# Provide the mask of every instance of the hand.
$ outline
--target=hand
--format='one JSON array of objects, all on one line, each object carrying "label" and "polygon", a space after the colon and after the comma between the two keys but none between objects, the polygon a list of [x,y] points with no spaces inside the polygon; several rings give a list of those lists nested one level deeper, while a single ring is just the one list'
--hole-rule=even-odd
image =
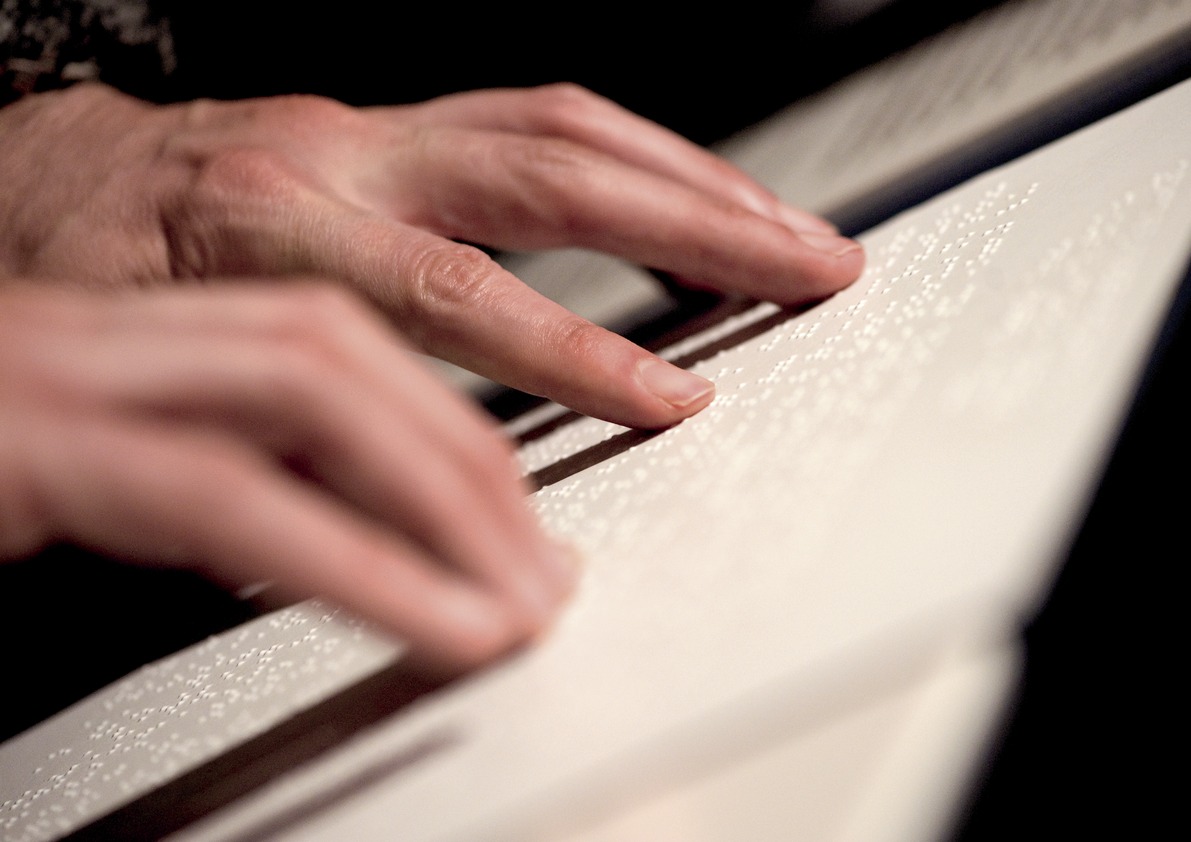
[{"label": "hand", "polygon": [[432,663],[459,667],[480,663],[536,635],[549,623],[570,589],[574,573],[567,552],[542,533],[528,509],[509,446],[480,412],[427,373],[371,308],[337,288],[300,283],[285,286],[194,287],[113,295],[14,284],[0,289],[0,552],[0,561],[24,557],[53,542],[66,541],[121,558],[193,566],[227,585],[271,581],[296,595],[319,594],[396,633]]},{"label": "hand", "polygon": [[553,398],[582,412],[637,427],[669,426],[711,402],[713,386],[569,312],[521,284],[471,243],[505,250],[573,245],[602,250],[670,273],[695,286],[788,303],[808,302],[831,294],[858,276],[864,258],[857,243],[836,236],[830,224],[783,204],[740,172],[709,153],[589,92],[568,85],[460,94],[410,106],[357,109],[310,96],[152,107],[97,85],[81,85],[63,92],[28,97],[0,113],[0,273],[78,278],[94,286],[146,286],[174,278],[311,273],[349,284],[379,306],[419,348],[516,388]]}]

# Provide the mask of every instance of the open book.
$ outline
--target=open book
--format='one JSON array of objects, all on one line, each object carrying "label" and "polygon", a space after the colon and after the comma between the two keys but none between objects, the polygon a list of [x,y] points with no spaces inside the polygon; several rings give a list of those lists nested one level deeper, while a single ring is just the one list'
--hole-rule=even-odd
[{"label": "open book", "polygon": [[[537,433],[520,454],[541,487],[532,500],[546,523],[582,548],[588,564],[575,601],[551,636],[529,651],[447,686],[426,687],[402,670],[401,647],[315,601],[267,614],[143,669],[0,746],[0,825],[5,840],[58,838],[335,839],[440,840],[650,838],[928,839],[944,834],[1014,681],[1021,621],[1038,607],[1086,510],[1191,256],[1191,83],[1183,82],[907,209],[862,234],[870,265],[858,283],[806,313],[752,306],[665,351],[718,382],[718,400],[698,416],[654,436],[583,418]],[[1164,56],[1191,19],[1188,3],[1138,3],[1090,33],[1082,27],[1092,3],[1008,5],[971,37],[994,53],[1045,9],[1048,35],[1067,20],[1087,48],[1033,59],[1048,84],[1064,66],[1086,81],[1139,56]],[[782,151],[777,138],[843,119],[891,78],[928,78],[901,57],[866,82],[852,81],[732,142],[730,154],[768,172],[781,192],[782,160],[795,168],[807,153]],[[770,786],[761,811],[718,818],[690,811],[736,804]],[[549,407],[509,430],[542,430]],[[1106,67],[1080,64],[1107,55]]]}]

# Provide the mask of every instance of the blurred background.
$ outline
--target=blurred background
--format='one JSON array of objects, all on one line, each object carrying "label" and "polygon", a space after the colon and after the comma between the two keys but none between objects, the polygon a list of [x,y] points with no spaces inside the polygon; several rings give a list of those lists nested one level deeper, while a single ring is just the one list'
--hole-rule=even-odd
[{"label": "blurred background", "polygon": [[700,143],[711,143],[860,67],[996,3],[992,0],[798,0],[781,4],[739,3],[702,12],[686,5],[679,14],[631,4],[560,5],[549,15],[496,3],[465,12],[452,4],[381,4],[359,0],[341,0],[320,14],[298,12],[293,4],[272,1],[250,4],[219,0],[197,4],[171,1],[179,69],[165,94],[173,98],[250,96],[290,92],[316,93],[359,105],[418,101],[449,92],[495,86],[528,86],[564,80],[581,84]]}]

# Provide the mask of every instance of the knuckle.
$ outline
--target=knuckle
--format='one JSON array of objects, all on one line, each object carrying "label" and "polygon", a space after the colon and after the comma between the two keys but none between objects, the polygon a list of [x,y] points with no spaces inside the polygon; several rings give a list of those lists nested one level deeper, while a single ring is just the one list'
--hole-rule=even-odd
[{"label": "knuckle", "polygon": [[73,120],[80,116],[93,119],[98,116],[122,116],[131,111],[144,111],[147,106],[139,101],[122,93],[110,86],[87,80],[61,89],[47,92],[36,98],[29,98],[43,105],[49,102],[51,110],[62,109],[53,115],[55,119]]},{"label": "knuckle", "polygon": [[495,261],[479,249],[449,242],[444,242],[425,246],[410,262],[411,306],[414,311],[414,322],[435,326],[444,325],[466,317],[469,313],[490,308],[503,285],[501,270]]},{"label": "knuckle", "polygon": [[325,97],[306,94],[288,94],[257,101],[259,109],[256,119],[264,130],[288,142],[297,144],[303,148],[325,148],[330,138],[357,138],[370,136],[370,122],[364,113],[341,102]]},{"label": "knuckle", "polygon": [[272,218],[280,207],[293,206],[299,197],[300,180],[291,163],[279,152],[249,145],[235,144],[210,151],[186,156],[184,160],[186,171],[176,195],[164,203],[161,212],[161,223],[173,275],[196,277],[223,272],[241,272],[256,267],[254,231],[258,230],[262,221]]},{"label": "knuckle", "polygon": [[571,315],[558,322],[554,329],[553,341],[557,348],[571,358],[585,361],[597,361],[602,357],[607,345],[609,334],[607,330],[577,315]]},{"label": "knuckle", "polygon": [[349,106],[329,98],[311,94],[287,94],[270,98],[267,102],[267,106],[272,116],[293,125],[304,125],[309,124],[319,126],[337,125],[345,120],[350,120],[355,113]]},{"label": "knuckle", "polygon": [[192,176],[190,180],[191,195],[197,199],[224,203],[230,198],[240,199],[255,196],[276,198],[295,182],[291,165],[284,154],[270,149],[248,144],[231,144],[191,159]]},{"label": "knuckle", "polygon": [[586,88],[570,82],[559,82],[534,88],[528,94],[529,106],[540,128],[550,132],[567,133],[573,129],[586,127],[598,111],[606,109],[608,101]]}]

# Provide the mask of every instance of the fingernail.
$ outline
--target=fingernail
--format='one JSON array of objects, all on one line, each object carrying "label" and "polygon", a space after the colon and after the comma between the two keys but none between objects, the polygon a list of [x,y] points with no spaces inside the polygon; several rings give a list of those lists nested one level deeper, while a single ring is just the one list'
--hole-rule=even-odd
[{"label": "fingernail", "polygon": [[714,392],[714,384],[708,380],[657,358],[643,360],[638,369],[640,377],[647,390],[676,408],[687,408]]},{"label": "fingernail", "polygon": [[841,257],[852,252],[859,251],[863,248],[858,242],[841,236],[811,233],[800,234],[802,240],[815,249],[837,257]]}]

